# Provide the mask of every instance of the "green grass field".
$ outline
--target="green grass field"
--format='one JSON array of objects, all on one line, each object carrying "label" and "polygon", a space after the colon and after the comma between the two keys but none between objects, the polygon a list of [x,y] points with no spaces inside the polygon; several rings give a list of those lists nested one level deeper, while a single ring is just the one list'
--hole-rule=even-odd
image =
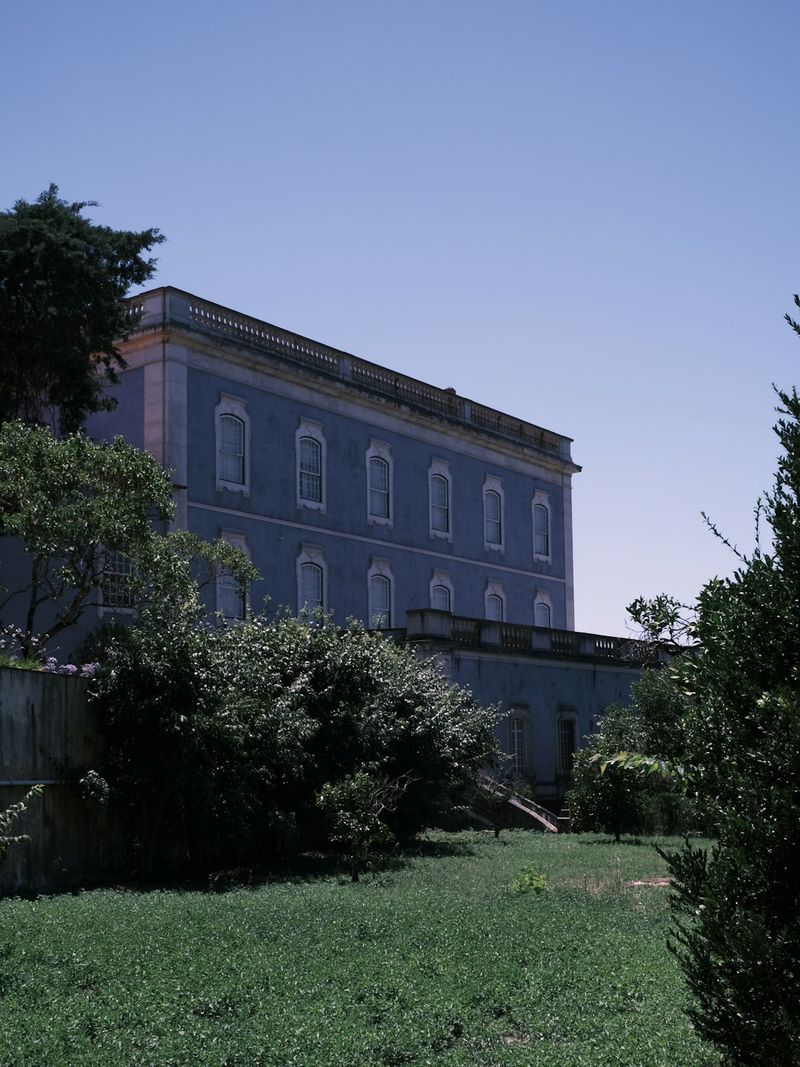
[{"label": "green grass field", "polygon": [[[615,845],[591,835],[548,836],[517,831],[496,840],[490,833],[433,834],[417,853],[355,885],[335,875],[290,874],[256,887],[215,894],[192,891],[96,891],[30,901],[0,900],[0,1066],[55,1067],[62,1065],[210,1065],[230,1067],[452,1065],[625,1065],[671,1067],[719,1063],[714,1054],[694,1037],[682,1010],[686,996],[678,968],[664,945],[668,926],[666,888],[625,883],[664,876],[663,864],[649,843]],[[544,891],[514,892],[526,868],[546,876]]]}]

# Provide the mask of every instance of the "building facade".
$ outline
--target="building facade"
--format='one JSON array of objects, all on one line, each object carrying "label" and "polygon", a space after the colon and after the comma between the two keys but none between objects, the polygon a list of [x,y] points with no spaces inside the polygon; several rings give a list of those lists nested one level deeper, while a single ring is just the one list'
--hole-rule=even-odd
[{"label": "building facade", "polygon": [[[533,779],[542,797],[558,792],[567,774],[570,754],[608,703],[627,700],[630,683],[639,675],[627,642],[574,633],[571,479],[581,469],[572,461],[570,439],[380,366],[167,286],[150,291],[132,301],[141,317],[135,333],[120,347],[127,364],[116,393],[117,409],[93,416],[88,430],[98,438],[120,433],[174,471],[177,524],[209,539],[221,537],[245,550],[263,575],[248,593],[253,608],[287,606],[293,611],[321,607],[341,623],[354,616],[371,625],[403,632],[425,652],[438,655],[455,681],[469,685],[480,701],[500,703],[507,712],[501,738],[519,772]],[[246,610],[232,582],[218,581],[215,608],[231,620]],[[101,611],[115,607],[111,575]]]}]

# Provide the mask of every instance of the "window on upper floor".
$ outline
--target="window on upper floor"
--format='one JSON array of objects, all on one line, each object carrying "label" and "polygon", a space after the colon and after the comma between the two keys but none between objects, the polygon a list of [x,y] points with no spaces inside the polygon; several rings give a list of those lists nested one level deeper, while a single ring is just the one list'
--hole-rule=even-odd
[{"label": "window on upper floor", "polygon": [[429,520],[431,536],[452,540],[452,516],[451,493],[452,486],[449,465],[446,461],[434,459],[431,464],[428,474],[429,480]]},{"label": "window on upper floor", "polygon": [[389,464],[386,459],[379,456],[371,456],[368,460],[368,515],[371,520],[390,520],[390,489]]},{"label": "window on upper floor", "polygon": [[215,410],[216,438],[216,487],[246,494],[249,492],[249,452],[250,422],[245,403],[241,398],[222,394]]},{"label": "window on upper floor", "polygon": [[484,482],[483,491],[484,547],[490,550],[503,552],[504,548],[504,495],[501,480],[493,476],[487,476]]},{"label": "window on upper floor", "polygon": [[326,566],[321,547],[314,545],[307,545],[303,544],[297,559],[298,612],[312,612],[319,608],[326,611]]},{"label": "window on upper floor", "polygon": [[434,531],[441,533],[449,533],[450,523],[449,484],[446,478],[440,475],[433,475],[431,479],[431,526]]},{"label": "window on upper floor", "polygon": [[325,482],[326,443],[320,424],[303,419],[296,433],[297,479],[297,506],[325,511]]},{"label": "window on upper floor", "polygon": [[535,559],[549,560],[551,556],[550,508],[548,494],[537,491],[533,501],[533,546]]}]

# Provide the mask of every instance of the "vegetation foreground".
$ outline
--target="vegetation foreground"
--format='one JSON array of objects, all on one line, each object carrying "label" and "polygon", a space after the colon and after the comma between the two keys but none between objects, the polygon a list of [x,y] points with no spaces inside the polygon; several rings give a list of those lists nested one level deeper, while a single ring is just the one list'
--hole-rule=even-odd
[{"label": "vegetation foreground", "polygon": [[712,1065],[719,1058],[695,1037],[683,1012],[686,994],[677,965],[667,949],[668,889],[659,884],[630,885],[663,877],[666,869],[649,841],[616,844],[593,835],[554,837],[513,830],[496,840],[491,833],[433,834],[412,854],[357,884],[329,872],[295,871],[257,886],[216,893],[193,891],[92,891],[75,896],[0,901],[0,1064],[4,1067],[40,1067],[45,1064],[215,1065],[219,1067],[438,1064],[503,1065]]}]

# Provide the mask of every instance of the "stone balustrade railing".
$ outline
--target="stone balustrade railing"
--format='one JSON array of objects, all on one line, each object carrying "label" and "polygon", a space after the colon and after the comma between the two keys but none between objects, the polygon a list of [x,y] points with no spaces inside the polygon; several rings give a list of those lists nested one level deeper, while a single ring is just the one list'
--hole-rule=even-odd
[{"label": "stone balustrade railing", "polygon": [[491,647],[525,654],[597,660],[638,665],[653,658],[652,647],[643,642],[627,638],[454,616],[447,612],[433,609],[416,609],[407,612],[406,639],[417,640],[426,639],[446,641],[455,645]]},{"label": "stone balustrade railing", "polygon": [[461,397],[452,389],[441,389],[262,321],[228,309],[168,286],[130,299],[131,311],[140,316],[136,331],[147,331],[164,327],[168,323],[184,324],[203,332],[235,339],[255,348],[260,348],[294,363],[308,366],[321,373],[358,386],[382,397],[410,405],[446,418],[450,421],[511,440],[518,444],[548,453],[571,464],[571,439]]}]

